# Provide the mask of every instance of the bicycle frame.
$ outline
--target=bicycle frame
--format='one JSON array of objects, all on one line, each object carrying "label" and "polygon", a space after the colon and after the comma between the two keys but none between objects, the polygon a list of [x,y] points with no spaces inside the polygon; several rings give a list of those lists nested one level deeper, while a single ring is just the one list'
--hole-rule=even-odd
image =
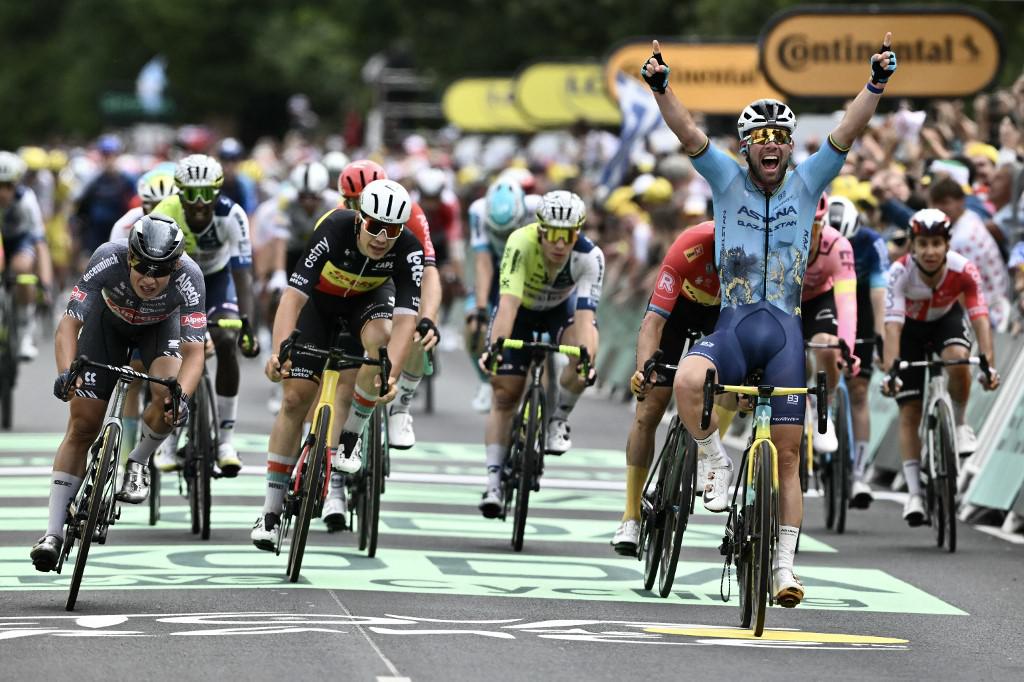
[{"label": "bicycle frame", "polygon": [[[925,368],[925,379],[922,400],[922,418],[918,426],[918,431],[921,442],[921,450],[920,455],[922,459],[931,454],[929,445],[930,431],[928,425],[928,416],[932,414],[939,402],[945,403],[951,414],[953,413],[952,401],[948,391],[948,378],[944,370],[933,373],[932,366],[928,364]],[[955,429],[952,435],[955,450],[957,446]]]}]

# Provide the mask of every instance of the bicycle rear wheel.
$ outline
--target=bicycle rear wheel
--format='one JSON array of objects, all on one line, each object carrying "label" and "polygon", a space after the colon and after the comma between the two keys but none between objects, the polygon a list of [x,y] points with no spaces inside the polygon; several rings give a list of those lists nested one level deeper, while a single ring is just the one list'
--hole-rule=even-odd
[{"label": "bicycle rear wheel", "polygon": [[328,432],[330,417],[330,407],[324,406],[317,417],[317,427],[315,438],[301,471],[296,473],[300,478],[300,491],[299,512],[294,521],[294,528],[290,544],[288,564],[288,577],[290,582],[294,583],[298,581],[310,524],[317,501],[322,494],[324,486]]},{"label": "bicycle rear wheel", "polygon": [[847,393],[841,386],[836,392],[835,401],[833,412],[838,445],[838,450],[832,454],[832,466],[834,486],[835,518],[835,531],[841,534],[845,532],[850,493],[851,477],[852,436],[849,426],[849,407]]},{"label": "bicycle rear wheel", "polygon": [[679,431],[674,457],[674,481],[670,481],[671,496],[665,513],[664,542],[659,575],[659,594],[664,598],[670,595],[681,550],[682,540],[694,502],[694,491],[696,475],[696,444],[680,423],[677,427]]},{"label": "bicycle rear wheel", "polygon": [[[13,414],[14,388],[16,383],[17,365],[16,349],[17,345],[17,329],[13,306],[13,299],[4,289],[0,294],[0,426],[5,430],[12,428]],[[0,282],[0,289],[4,286]]]},{"label": "bicycle rear wheel", "polygon": [[194,509],[199,519],[199,532],[202,540],[208,540],[211,532],[211,509],[212,505],[211,484],[214,463],[217,455],[219,422],[216,407],[215,395],[210,377],[204,373],[200,389],[196,397],[196,408],[197,412],[195,416],[197,428],[196,454],[198,454],[195,484],[197,501]]},{"label": "bicycle rear wheel", "polygon": [[514,551],[522,551],[529,503],[529,498],[543,448],[541,420],[544,414],[544,394],[540,386],[530,389],[527,400],[524,404],[525,440],[522,447],[517,485],[513,526],[512,544]]},{"label": "bicycle rear wheel", "polygon": [[[102,510],[106,509],[107,515],[104,519],[104,527],[108,522],[115,503],[113,490],[120,446],[120,428],[115,424],[109,424],[104,431],[99,456],[93,458],[94,467],[83,485],[76,507],[78,511],[65,530],[65,542],[72,542],[76,535],[79,545],[65,609],[71,612],[75,606],[83,577],[90,548],[98,527]],[[83,515],[83,503],[86,507]],[[105,536],[105,527],[101,533]]]},{"label": "bicycle rear wheel", "polygon": [[951,553],[956,552],[956,505],[958,456],[954,443],[954,429],[952,416],[946,404],[940,401],[937,410],[938,449],[933,449],[935,475],[932,483],[935,487],[937,505],[940,517],[937,521],[938,547],[943,546],[942,530],[945,530],[947,550]]},{"label": "bicycle rear wheel", "polygon": [[380,504],[383,485],[383,460],[384,436],[383,431],[386,421],[384,414],[385,407],[377,406],[372,413],[368,423],[369,445],[365,465],[366,483],[367,487],[364,498],[366,502],[366,516],[360,519],[361,524],[365,523],[367,531],[367,556],[373,558],[376,552],[378,539]]},{"label": "bicycle rear wheel", "polygon": [[771,564],[771,544],[773,532],[772,509],[772,462],[770,446],[766,443],[760,443],[756,455],[758,459],[755,463],[754,516],[752,544],[752,580],[753,610],[752,628],[754,636],[760,637],[763,633],[771,586],[772,569]]}]

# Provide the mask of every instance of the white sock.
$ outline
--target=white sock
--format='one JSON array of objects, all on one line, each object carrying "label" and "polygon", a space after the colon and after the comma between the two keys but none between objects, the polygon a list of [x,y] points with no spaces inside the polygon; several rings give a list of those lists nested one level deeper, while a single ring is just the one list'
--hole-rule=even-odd
[{"label": "white sock", "polygon": [[921,495],[920,470],[920,462],[916,460],[903,461],[902,466],[908,489],[909,494],[916,495]]},{"label": "white sock", "polygon": [[216,400],[217,410],[220,421],[218,432],[219,440],[221,444],[228,444],[232,443],[238,407],[238,396],[225,396],[217,395]]},{"label": "white sock", "polygon": [[141,421],[141,434],[138,442],[128,456],[128,460],[143,464],[148,464],[151,457],[161,443],[165,440],[169,433],[158,433],[152,430],[143,418]]},{"label": "white sock", "polygon": [[297,460],[297,456],[279,454],[268,452],[267,465],[265,500],[262,513],[275,513],[280,514],[292,471]]},{"label": "white sock", "polygon": [[953,400],[951,400],[956,427],[966,424],[966,403]]},{"label": "white sock", "polygon": [[84,479],[65,472],[54,471],[52,474],[49,501],[49,509],[48,522],[46,535],[56,535],[63,538],[68,503],[74,499]]},{"label": "white sock", "polygon": [[23,337],[34,338],[36,318],[36,303],[28,303],[21,306],[21,332]]},{"label": "white sock", "polygon": [[389,414],[408,413],[411,402],[418,387],[422,379],[422,376],[415,376],[403,371],[396,385],[398,394],[396,400],[392,402],[390,409]]},{"label": "white sock", "polygon": [[555,419],[567,420],[571,412],[575,406],[582,393],[575,393],[563,387],[559,387],[557,405],[553,415]]},{"label": "white sock", "polygon": [[868,441],[855,441],[855,454],[854,467],[853,471],[855,480],[862,480],[867,466],[868,445]]},{"label": "white sock", "polygon": [[345,487],[345,482],[346,478],[344,473],[332,470],[330,478],[328,497],[331,498],[339,498],[344,499]]},{"label": "white sock", "polygon": [[501,472],[506,456],[507,448],[500,444],[488,444],[485,446],[488,483],[488,488],[495,488],[500,487]]},{"label": "white sock", "polygon": [[304,442],[308,436],[311,430],[312,422],[304,421],[302,427],[302,433],[301,437],[300,442]]},{"label": "white sock", "polygon": [[785,568],[791,570],[793,569],[794,559],[799,531],[798,527],[780,525],[779,530],[779,540],[775,555],[775,563],[773,570]]},{"label": "white sock", "polygon": [[698,447],[699,453],[703,454],[709,467],[716,467],[727,466],[730,460],[721,441],[718,431],[716,429],[704,439],[694,439]]}]

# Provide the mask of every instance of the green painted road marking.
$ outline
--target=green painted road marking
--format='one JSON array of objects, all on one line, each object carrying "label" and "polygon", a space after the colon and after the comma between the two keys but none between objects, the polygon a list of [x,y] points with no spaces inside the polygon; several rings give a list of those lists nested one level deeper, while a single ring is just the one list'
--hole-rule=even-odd
[{"label": "green painted road marking", "polygon": [[[664,604],[726,605],[718,598],[721,563],[680,562],[675,589],[667,600],[642,590],[642,570],[638,561],[622,558],[566,558],[385,549],[373,560],[353,551],[315,546],[307,547],[301,581],[294,586],[287,582],[284,557],[240,546],[141,546],[130,548],[97,545],[92,548],[83,583],[83,591],[107,589],[233,588],[265,586],[505,597],[522,597]],[[965,615],[959,609],[878,569],[829,568],[800,565],[800,574],[809,594],[801,609],[949,615]],[[0,590],[65,590],[71,566],[65,575],[36,573],[23,547],[0,548]],[[736,589],[730,607],[736,609]]]},{"label": "green painted road marking", "polygon": [[[407,535],[433,537],[454,537],[469,539],[506,540],[510,532],[510,525],[481,517],[474,509],[462,514],[392,512],[385,509],[381,515],[380,532],[384,538],[389,535]],[[616,521],[535,517],[527,521],[526,536],[529,541],[578,542],[607,545],[615,529]],[[258,506],[233,506],[215,505],[212,512],[213,533],[242,529],[248,531],[259,512]],[[46,507],[21,508],[0,508],[0,531],[17,531],[46,526],[47,511]],[[723,538],[721,525],[693,523],[689,525],[683,541],[687,548],[715,549]],[[148,507],[123,505],[121,519],[117,522],[114,533],[120,530],[155,530],[148,523]],[[187,506],[163,506],[157,530],[187,530],[191,528],[189,511]],[[352,545],[350,534],[340,534],[329,537],[323,524],[314,522],[311,527],[312,532],[330,545]],[[801,551],[835,553],[833,548],[804,534],[801,539]]]}]

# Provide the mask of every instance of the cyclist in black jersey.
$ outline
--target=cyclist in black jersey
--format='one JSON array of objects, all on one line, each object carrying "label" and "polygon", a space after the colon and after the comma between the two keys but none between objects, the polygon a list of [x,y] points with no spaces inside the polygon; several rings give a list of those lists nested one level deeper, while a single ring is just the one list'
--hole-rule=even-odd
[{"label": "cyclist in black jersey", "polygon": [[188,416],[187,400],[197,386],[203,370],[206,325],[204,280],[198,265],[183,253],[184,235],[174,220],[156,213],[138,219],[127,240],[107,242],[94,252],[84,274],[72,291],[66,313],[55,334],[58,377],[54,384],[54,395],[71,403],[67,430],[54,459],[47,532],[34,546],[30,555],[38,571],[50,571],[56,566],[63,542],[63,529],[68,503],[75,498],[85,473],[87,450],[100,431],[108,401],[117,379],[106,370],[85,371],[72,386],[69,367],[80,353],[97,362],[112,365],[127,365],[131,349],[138,348],[149,375],[177,377],[183,393],[177,407],[178,421],[173,425],[171,399],[166,386],[151,384],[152,402],[142,416],[142,436],[129,455],[121,488],[116,496],[119,501],[136,504],[145,500],[149,491],[149,458],[174,426],[186,423]]},{"label": "cyclist in black jersey", "polygon": [[[380,397],[376,369],[368,365],[342,372],[338,394],[352,403],[340,435],[340,446],[333,458],[333,468],[351,474],[360,468],[359,434],[377,402],[390,402],[396,395],[395,384],[413,344],[425,258],[420,242],[404,227],[411,215],[411,199],[402,185],[387,179],[369,183],[361,193],[359,212],[336,209],[324,215],[318,222],[304,255],[297,262],[279,304],[274,324],[272,351],[276,351],[293,330],[300,330],[300,343],[329,348],[340,318],[344,318],[353,337],[346,352],[377,358],[380,346],[388,346],[393,365],[386,394]],[[253,529],[250,537],[258,548],[274,551],[281,508],[290,474],[296,460],[303,419],[316,395],[324,360],[296,350],[283,367],[275,353],[268,361],[265,374],[274,382],[285,378],[282,403],[269,440],[266,496],[263,510]]]}]

